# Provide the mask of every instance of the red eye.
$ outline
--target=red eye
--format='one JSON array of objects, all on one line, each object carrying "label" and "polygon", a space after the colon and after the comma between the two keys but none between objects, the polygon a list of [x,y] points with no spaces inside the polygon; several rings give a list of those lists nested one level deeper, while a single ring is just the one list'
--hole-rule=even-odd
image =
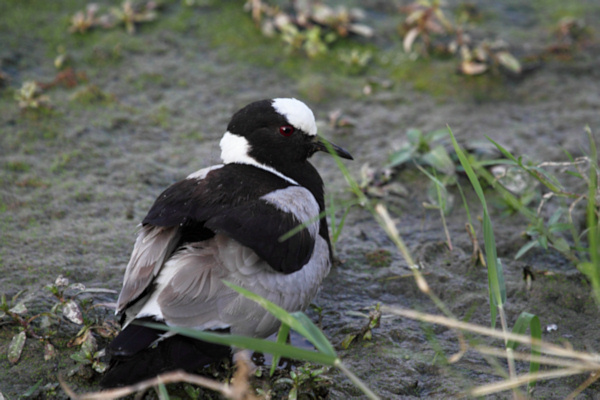
[{"label": "red eye", "polygon": [[292,135],[294,133],[295,129],[293,126],[287,125],[283,125],[285,126],[281,126],[279,129],[280,134],[284,136],[284,137],[288,137]]}]

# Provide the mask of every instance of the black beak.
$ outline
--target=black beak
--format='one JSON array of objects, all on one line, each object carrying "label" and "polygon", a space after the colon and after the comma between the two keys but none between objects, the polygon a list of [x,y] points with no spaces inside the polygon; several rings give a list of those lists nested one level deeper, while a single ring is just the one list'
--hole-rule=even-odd
[{"label": "black beak", "polygon": [[352,156],[349,152],[342,148],[330,142],[325,139],[317,137],[313,143],[313,152],[320,151],[327,152],[325,153],[335,154],[340,157],[346,159],[353,160]]}]

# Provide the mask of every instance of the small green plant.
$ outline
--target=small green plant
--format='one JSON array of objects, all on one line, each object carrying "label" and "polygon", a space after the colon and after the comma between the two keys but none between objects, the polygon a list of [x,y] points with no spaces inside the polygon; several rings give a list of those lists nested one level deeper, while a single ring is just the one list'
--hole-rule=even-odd
[{"label": "small green plant", "polygon": [[71,355],[71,358],[77,362],[78,366],[70,372],[70,376],[79,370],[88,366],[98,373],[104,373],[108,366],[101,360],[105,353],[104,349],[98,351],[98,346],[97,341],[93,334],[91,329],[84,329],[84,333],[78,337],[77,343],[80,344],[80,350],[77,352]]},{"label": "small green plant", "polygon": [[359,74],[365,71],[368,65],[371,61],[373,57],[373,53],[371,51],[367,50],[352,49],[347,51],[340,53],[339,60],[344,64],[348,66],[350,73],[355,74]]},{"label": "small green plant", "polygon": [[391,263],[392,259],[391,254],[388,250],[382,249],[376,249],[376,250],[365,253],[366,262],[371,266],[380,268],[381,267],[388,267]]},{"label": "small green plant", "polygon": [[[525,161],[522,157],[516,157],[501,145],[489,139],[501,152],[506,158],[502,163],[512,168],[516,168],[540,185],[540,190],[546,190],[544,194],[539,194],[540,201],[535,211],[527,206],[529,202],[522,201],[506,183],[491,174],[485,168],[476,167],[478,175],[499,191],[507,205],[517,211],[529,220],[529,226],[525,234],[529,241],[518,250],[514,258],[520,258],[532,249],[537,247],[545,249],[553,248],[579,267],[590,261],[596,247],[596,240],[588,241],[587,247],[583,241],[586,234],[597,228],[597,211],[591,213],[596,222],[589,220],[590,210],[594,210],[597,203],[598,192],[597,175],[598,168],[596,146],[593,136],[588,127],[589,154],[575,159],[567,152],[568,161],[559,162],[545,162],[537,164]],[[573,220],[578,204],[584,205],[588,220],[583,229]],[[543,212],[552,201],[556,209],[546,218]],[[575,178],[576,183],[566,184],[567,177],[571,182]],[[560,167],[559,174],[551,171]]]},{"label": "small green plant", "polygon": [[281,25],[281,39],[287,44],[287,48],[290,52],[302,50],[311,58],[326,53],[328,49],[328,45],[335,41],[335,34],[325,32],[318,26],[312,27],[302,31],[292,24]]},{"label": "small green plant", "polygon": [[34,81],[25,81],[22,86],[15,94],[15,98],[18,102],[19,106],[22,110],[27,109],[50,108],[50,98],[46,95],[44,95],[42,90],[40,86]]},{"label": "small green plant", "polygon": [[[347,217],[354,203],[347,204],[338,204],[333,195],[330,195],[329,199],[329,206],[326,211],[327,215],[329,216],[331,227],[331,240],[332,246],[335,251],[335,246],[338,241],[343,229]],[[339,209],[343,210],[342,217],[338,219],[336,213]]]},{"label": "small green plant", "polygon": [[459,71],[466,75],[479,75],[491,70],[495,70],[502,68],[517,76],[522,73],[522,66],[518,59],[509,52],[507,43],[500,41],[495,41],[485,40],[473,45],[467,35],[461,39],[460,44],[456,42],[449,48],[452,53],[458,52],[461,60],[459,67]]},{"label": "small green plant", "polygon": [[381,309],[381,305],[379,302],[368,314],[360,313],[362,312],[351,311],[347,314],[358,316],[366,319],[367,321],[363,327],[358,331],[347,335],[340,344],[343,349],[347,349],[354,343],[360,341],[371,341],[373,337],[373,330],[380,326],[382,314]]},{"label": "small green plant", "polygon": [[[401,9],[407,16],[399,30],[403,38],[403,46],[406,53],[413,53],[413,47],[420,37],[422,44],[421,53],[427,54],[432,51],[446,55],[457,55],[460,59],[458,70],[465,75],[479,75],[489,71],[494,71],[501,67],[518,76],[522,71],[522,66],[516,57],[511,54],[506,43],[498,40],[494,41],[486,39],[476,43],[472,42],[471,37],[460,24],[453,23],[447,16],[442,6],[443,2],[439,0],[419,0]],[[437,37],[441,37],[445,39],[438,42],[433,40]]]},{"label": "small green plant", "polygon": [[[495,327],[497,316],[500,316],[502,330],[505,334],[504,341],[507,355],[509,375],[511,379],[516,379],[516,369],[512,351],[516,348],[516,343],[508,340],[507,334],[508,330],[508,323],[505,311],[505,305],[507,301],[503,269],[501,260],[497,255],[496,243],[492,224],[484,194],[472,164],[458,144],[451,130],[449,129],[452,143],[460,162],[466,173],[483,207],[483,229],[484,243],[488,276],[488,283],[491,323],[492,328]],[[522,334],[530,326],[530,332],[533,339],[541,340],[541,329],[539,319],[532,314],[524,312],[517,318],[512,332]],[[539,370],[539,362],[531,360],[530,365],[530,370],[533,374]],[[531,350],[532,355],[539,355],[539,348],[533,343]],[[531,386],[535,385],[535,379],[531,379],[527,382]]]},{"label": "small green plant", "polygon": [[94,316],[92,311],[95,307],[93,300],[89,295],[95,293],[115,293],[111,290],[87,288],[79,283],[70,284],[67,278],[59,275],[54,283],[45,286],[51,296],[50,302],[52,305],[49,310],[33,313],[27,308],[26,303],[39,298],[40,294],[31,294],[24,296],[25,291],[19,292],[8,301],[4,293],[0,300],[0,320],[5,320],[19,327],[20,332],[14,335],[9,346],[9,361],[14,364],[19,362],[23,348],[28,337],[41,341],[44,346],[44,358],[48,360],[56,356],[57,351],[51,340],[62,330],[70,336],[69,347],[79,347],[79,351],[71,356],[80,364],[77,368],[88,365],[98,372],[104,371],[105,366],[100,360],[103,354],[97,351],[96,334],[107,338],[116,335],[116,327],[109,321],[103,321]]},{"label": "small green plant", "polygon": [[69,31],[72,33],[78,33],[82,34],[86,32],[90,29],[101,24],[101,20],[96,16],[98,9],[98,5],[94,3],[91,3],[86,6],[86,11],[78,11],[71,17]]},{"label": "small green plant", "polygon": [[106,29],[110,29],[117,25],[123,24],[129,34],[135,33],[136,25],[143,22],[149,22],[157,19],[157,12],[158,2],[150,0],[139,1],[134,3],[130,0],[125,0],[120,7],[111,7],[109,13],[98,15],[99,8],[97,4],[92,3],[88,4],[85,11],[79,11],[71,17],[71,24],[68,30],[72,33],[77,33],[81,34],[85,33],[91,29],[99,27]]},{"label": "small green plant", "polygon": [[423,49],[426,53],[432,45],[432,36],[436,35],[449,34],[454,31],[454,27],[443,12],[441,0],[422,0],[409,4],[401,10],[408,15],[403,24],[399,29],[403,36],[403,44],[404,50],[408,53],[412,51],[414,43],[420,38],[423,43]]},{"label": "small green plant", "polygon": [[446,185],[448,181],[455,181],[454,177],[445,176],[444,181],[440,181],[435,174],[435,169],[433,169],[432,174],[417,164],[418,169],[426,175],[430,179],[431,183],[428,193],[429,202],[423,204],[424,208],[429,209],[437,209],[440,213],[441,218],[449,250],[452,251],[453,249],[451,238],[447,225],[445,216],[451,211],[454,197],[447,190]]},{"label": "small green plant", "polygon": [[570,16],[566,16],[559,20],[554,30],[555,43],[550,44],[545,50],[544,56],[547,57],[569,60],[579,51],[593,43],[593,29],[581,18],[577,18]]},{"label": "small green plant", "polygon": [[271,5],[262,0],[250,0],[246,2],[245,9],[250,12],[256,24],[261,26],[262,33],[268,36],[275,36],[278,32],[281,38],[287,45],[288,51],[304,51],[308,57],[312,58],[325,53],[329,50],[329,46],[340,38],[353,34],[368,37],[373,36],[372,28],[357,22],[364,18],[364,12],[358,8],[349,9],[343,6],[334,8],[318,1],[293,2],[293,7],[289,12],[277,6]]},{"label": "small green plant", "polygon": [[444,141],[448,139],[448,134],[446,130],[437,130],[425,133],[417,129],[409,129],[406,133],[407,141],[404,142],[399,149],[390,155],[389,160],[388,167],[397,167],[412,162],[422,165],[431,166],[441,173],[448,176],[454,176],[456,167],[444,145]]},{"label": "small green plant", "polygon": [[120,8],[114,7],[110,10],[113,16],[115,17],[118,24],[123,24],[129,34],[135,33],[136,25],[143,22],[149,22],[155,20],[157,16],[156,10],[157,4],[155,1],[146,1],[135,4],[130,0],[125,0]]},{"label": "small green plant", "polygon": [[290,371],[289,378],[285,377],[277,379],[273,384],[275,385],[282,384],[290,386],[290,390],[287,396],[287,400],[295,400],[302,396],[309,396],[313,395],[315,387],[321,384],[329,382],[329,378],[324,374],[329,371],[329,367],[317,367],[306,362],[304,365],[298,367],[294,370]]}]

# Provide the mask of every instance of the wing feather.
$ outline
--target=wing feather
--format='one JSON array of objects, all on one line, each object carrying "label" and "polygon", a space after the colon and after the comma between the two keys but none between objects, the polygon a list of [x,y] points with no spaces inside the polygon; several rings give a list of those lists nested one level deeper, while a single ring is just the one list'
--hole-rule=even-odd
[{"label": "wing feather", "polygon": [[181,227],[184,241],[191,242],[209,239],[215,233],[223,233],[252,249],[274,269],[284,273],[292,273],[298,270],[309,260],[313,250],[316,231],[309,231],[305,228],[285,241],[279,241],[280,237],[310,219],[317,217],[320,211],[319,206],[312,193],[305,188],[293,185],[289,182],[267,171],[248,165],[229,164],[200,174],[194,174],[189,178],[176,183],[167,189],[159,196],[143,221],[144,225],[168,227]]},{"label": "wing feather", "polygon": [[159,271],[166,259],[173,252],[178,240],[178,233],[177,228],[171,227],[156,227],[148,225],[142,227],[138,234],[130,260],[127,266],[124,278],[123,285],[117,304],[117,314],[121,313],[127,306],[139,298],[146,290]]},{"label": "wing feather", "polygon": [[[274,332],[280,323],[259,305],[225,286],[223,279],[245,287],[290,311],[297,311],[305,308],[316,293],[319,284],[329,270],[330,263],[325,240],[318,238],[319,254],[312,257],[307,267],[293,274],[284,275],[275,271],[248,248],[224,235],[217,235],[209,240],[188,245],[173,255],[161,272],[156,290],[157,294],[155,300],[151,298],[149,302],[156,301],[162,317],[168,325],[184,326],[199,329],[220,329],[229,328],[234,333],[265,337]],[[148,316],[142,312],[137,317]],[[148,309],[153,309],[153,305],[148,305]]]}]

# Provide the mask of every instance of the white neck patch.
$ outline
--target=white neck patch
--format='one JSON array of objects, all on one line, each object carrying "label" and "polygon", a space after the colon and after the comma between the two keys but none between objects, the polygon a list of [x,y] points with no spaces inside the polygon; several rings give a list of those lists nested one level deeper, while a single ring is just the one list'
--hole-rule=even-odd
[{"label": "white neck patch", "polygon": [[249,155],[250,149],[250,145],[246,138],[237,135],[227,131],[224,135],[220,142],[221,152],[221,158],[224,164],[236,163],[252,165],[270,172],[278,176],[295,185],[299,185],[296,181],[288,177],[269,166],[260,163]]},{"label": "white neck patch", "polygon": [[315,121],[314,115],[310,108],[304,103],[294,98],[275,98],[272,103],[273,108],[280,114],[286,118],[295,128],[300,129],[311,136],[316,136],[317,132],[317,127]]}]

